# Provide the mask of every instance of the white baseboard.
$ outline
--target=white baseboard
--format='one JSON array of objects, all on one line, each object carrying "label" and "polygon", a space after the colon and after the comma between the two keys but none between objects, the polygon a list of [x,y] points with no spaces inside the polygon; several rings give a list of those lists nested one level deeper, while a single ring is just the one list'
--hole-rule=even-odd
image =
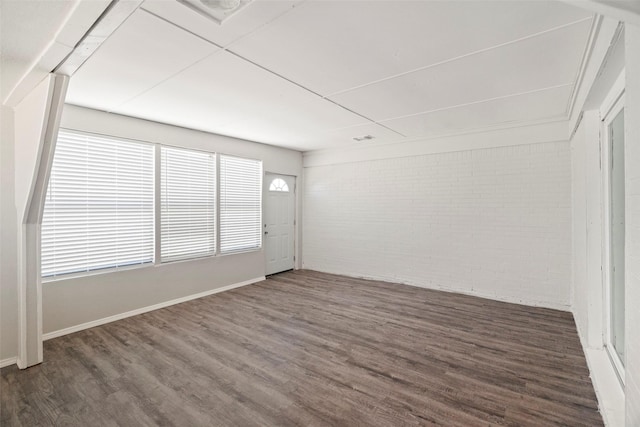
[{"label": "white baseboard", "polygon": [[326,271],[307,266],[301,268],[311,270],[361,279],[379,281],[422,288],[432,290],[471,296],[498,301],[522,305],[545,308],[553,309],[567,312],[571,312],[571,308],[569,304],[564,304],[551,302],[530,300],[513,297],[507,297],[499,295],[490,294],[479,292],[473,290],[469,291],[465,290],[448,288],[435,285],[428,285],[423,283],[402,281],[396,278],[367,276],[357,275],[342,272]]},{"label": "white baseboard", "polygon": [[598,402],[599,409],[606,427],[625,427],[625,398],[624,393],[610,360],[604,348],[591,348],[585,345],[585,342],[578,329],[578,334],[586,359],[592,383]]},{"label": "white baseboard", "polygon": [[3,368],[17,363],[17,357],[11,357],[9,358],[0,360],[0,368]]},{"label": "white baseboard", "polygon": [[259,282],[265,280],[264,276],[229,285],[203,292],[175,299],[149,306],[110,316],[81,324],[43,334],[43,340],[47,340],[62,336],[101,325],[119,320],[181,303],[211,295]]},{"label": "white baseboard", "polygon": [[409,283],[400,283],[405,285],[418,287],[445,292],[455,293],[465,295],[486,299],[503,302],[528,306],[552,309],[561,311],[570,312],[571,310],[570,306],[568,305],[556,303],[531,300],[523,299],[515,297],[511,297],[485,293],[475,291],[471,291],[452,289],[441,287],[432,287],[421,284]]}]

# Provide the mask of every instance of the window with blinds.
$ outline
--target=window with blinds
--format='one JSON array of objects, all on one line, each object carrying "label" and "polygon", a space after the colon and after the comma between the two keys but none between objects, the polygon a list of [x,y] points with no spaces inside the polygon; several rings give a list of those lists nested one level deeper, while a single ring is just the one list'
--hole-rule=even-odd
[{"label": "window with blinds", "polygon": [[161,211],[160,215],[161,225],[161,261],[164,262],[206,256],[215,254],[215,223],[216,163],[215,154],[162,146],[161,151]]},{"label": "window with blinds", "polygon": [[262,161],[220,155],[220,208],[220,249],[222,254],[257,249],[261,247],[261,200],[262,178]]},{"label": "window with blinds", "polygon": [[154,149],[153,145],[60,129],[44,209],[41,239],[41,269],[43,277],[48,278],[67,274],[125,267],[153,262],[154,256]]}]

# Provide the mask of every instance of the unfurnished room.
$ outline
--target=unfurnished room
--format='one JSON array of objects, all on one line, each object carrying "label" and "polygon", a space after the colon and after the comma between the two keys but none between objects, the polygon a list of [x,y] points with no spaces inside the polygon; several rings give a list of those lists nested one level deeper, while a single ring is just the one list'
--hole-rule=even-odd
[{"label": "unfurnished room", "polygon": [[0,0],[0,136],[0,426],[585,426],[640,427],[640,0]]}]

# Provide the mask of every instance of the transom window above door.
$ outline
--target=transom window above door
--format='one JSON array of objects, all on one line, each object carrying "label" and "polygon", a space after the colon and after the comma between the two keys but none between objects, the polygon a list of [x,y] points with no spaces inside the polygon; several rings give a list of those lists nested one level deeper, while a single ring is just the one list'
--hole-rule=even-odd
[{"label": "transom window above door", "polygon": [[269,187],[269,191],[289,192],[289,188],[287,184],[283,179],[279,178],[274,178]]}]

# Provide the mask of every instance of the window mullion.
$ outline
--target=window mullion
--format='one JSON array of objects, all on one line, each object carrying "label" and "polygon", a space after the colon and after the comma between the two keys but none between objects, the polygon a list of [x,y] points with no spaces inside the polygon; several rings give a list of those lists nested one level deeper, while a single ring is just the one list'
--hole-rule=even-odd
[{"label": "window mullion", "polygon": [[216,154],[215,156],[216,160],[216,178],[215,201],[215,212],[216,216],[215,225],[215,240],[216,248],[215,252],[217,256],[220,254],[220,215],[221,211],[220,206],[220,184],[221,180],[220,163],[220,155]]},{"label": "window mullion", "polygon": [[160,264],[161,260],[162,235],[161,230],[161,181],[163,178],[161,174],[161,170],[162,166],[161,161],[161,144],[155,144],[154,155],[154,239],[154,264]]}]

